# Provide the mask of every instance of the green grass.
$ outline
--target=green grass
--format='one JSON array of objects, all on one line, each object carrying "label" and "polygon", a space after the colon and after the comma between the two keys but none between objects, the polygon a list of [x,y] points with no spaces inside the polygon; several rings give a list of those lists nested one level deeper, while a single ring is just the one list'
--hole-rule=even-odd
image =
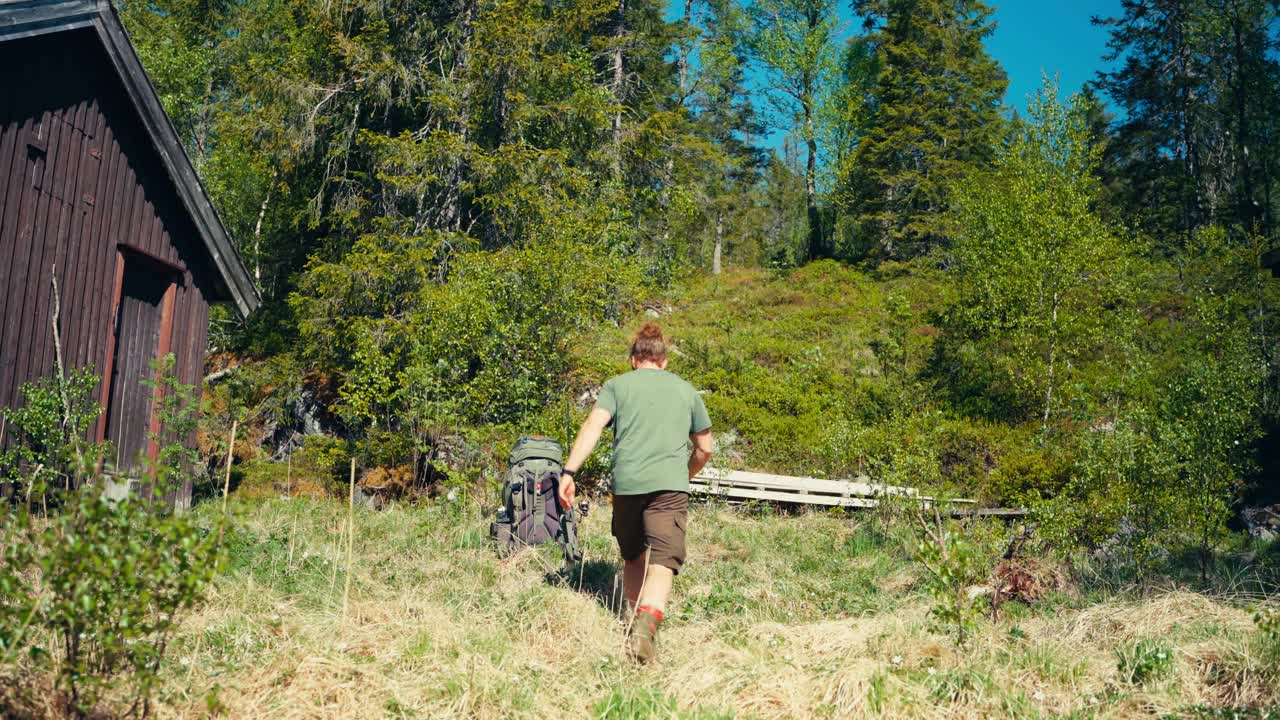
[{"label": "green grass", "polygon": [[[886,513],[786,511],[767,505],[694,504],[689,525],[689,562],[676,583],[655,666],[637,667],[624,657],[616,555],[607,506],[595,509],[580,529],[586,560],[565,568],[557,548],[544,546],[500,560],[488,542],[489,497],[356,510],[350,602],[342,611],[347,575],[345,503],[329,497],[331,462],[296,462],[287,481],[280,465],[259,459],[242,464],[243,483],[231,498],[228,561],[205,607],[185,622],[173,642],[157,698],[160,717],[531,718],[1024,718],[1265,717],[1264,708],[1280,704],[1280,644],[1262,637],[1245,602],[1188,592],[1134,593],[1131,573],[1091,573],[1029,605],[1008,603],[961,648],[931,629],[911,525]],[[924,363],[932,344],[930,313],[945,301],[946,286],[929,270],[887,265],[876,275],[824,261],[781,277],[752,271],[694,280],[665,300],[673,309],[659,320],[678,342],[671,367],[704,389],[718,431],[732,429],[737,440],[719,460],[759,470],[843,476],[879,452],[936,446],[945,487],[990,497],[1054,470],[1026,429],[942,415],[917,397],[911,417],[891,413],[898,402],[871,345],[905,322],[910,364]],[[574,393],[624,369],[626,340],[634,324],[590,332],[577,348]],[[519,431],[563,432],[564,407],[555,407],[523,428],[470,429],[488,456],[497,457]],[[1224,561],[1240,596],[1254,598],[1266,563],[1276,564],[1278,543],[1258,550],[1254,576]],[[220,503],[204,503],[193,512],[210,528],[218,522]],[[894,297],[905,299],[909,316],[893,318]],[[286,485],[305,497],[279,498]]]},{"label": "green grass", "polygon": [[[985,619],[972,643],[961,648],[931,631],[909,556],[910,528],[873,517],[822,513],[778,514],[699,503],[691,512],[689,562],[677,583],[656,666],[636,667],[623,655],[623,627],[613,610],[615,560],[607,507],[597,508],[582,527],[588,558],[581,567],[564,568],[556,547],[528,550],[503,561],[482,541],[488,514],[468,503],[392,507],[379,513],[357,508],[351,600],[345,619],[341,611],[345,576],[344,505],[333,500],[231,499],[238,525],[228,536],[229,563],[206,607],[184,624],[165,668],[159,711],[162,717],[205,716],[211,703],[229,717],[573,718],[1016,717],[1155,717],[1199,706],[1218,708],[1280,701],[1260,656],[1240,641],[1255,636],[1249,610],[1184,592],[1141,600],[1097,598],[1049,613],[1009,610],[997,623]],[[1116,657],[1148,637],[1168,638],[1174,657],[1171,674],[1159,683],[1127,683]],[[216,503],[195,510],[211,526],[217,519]]]},{"label": "green grass", "polygon": [[[162,716],[194,716],[221,705],[229,717],[567,718],[1098,718],[1179,717],[1280,703],[1280,669],[1251,619],[1251,607],[1187,592],[1136,596],[1129,577],[1100,576],[1051,592],[1034,605],[1008,604],[962,648],[932,631],[914,556],[915,530],[888,514],[780,510],[769,505],[695,504],[690,517],[689,562],[677,581],[656,666],[636,667],[624,655],[616,556],[607,506],[596,509],[580,529],[586,562],[566,569],[556,547],[532,549],[500,561],[487,541],[488,511],[470,499],[357,511],[351,600],[345,617],[341,601],[346,578],[345,505],[328,499],[279,499],[280,467],[260,461],[250,464],[231,506],[238,528],[227,537],[231,559],[208,606],[184,625],[167,671]],[[945,304],[948,287],[933,270],[888,264],[875,274],[822,261],[783,276],[746,271],[692,280],[667,296],[660,321],[677,342],[670,366],[703,390],[718,430],[737,438],[719,459],[733,465],[795,474],[848,475],[879,455],[934,447],[941,475],[931,478],[950,490],[997,498],[1056,471],[1055,458],[1038,450],[1030,429],[948,415],[893,382],[872,347],[895,332],[907,333],[907,363],[916,371],[927,361],[936,334],[930,314]],[[576,345],[572,396],[625,369],[626,341],[641,318],[624,326],[594,329]],[[471,429],[469,437],[495,459],[519,432],[565,433],[562,405],[518,428]],[[1168,657],[1153,662],[1143,643],[1154,637],[1168,644]],[[301,493],[313,492],[330,481],[302,470]],[[587,485],[608,457],[604,450],[583,473]],[[212,524],[216,506],[196,509]]]}]

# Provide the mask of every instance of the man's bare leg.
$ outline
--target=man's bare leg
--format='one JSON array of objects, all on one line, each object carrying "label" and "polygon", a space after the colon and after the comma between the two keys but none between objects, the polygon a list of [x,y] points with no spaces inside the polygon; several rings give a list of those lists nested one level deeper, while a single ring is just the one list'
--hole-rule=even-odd
[{"label": "man's bare leg", "polygon": [[647,574],[642,591],[639,598],[638,606],[647,606],[664,613],[667,600],[672,587],[674,574],[671,569],[661,565],[651,564],[648,568]]},{"label": "man's bare leg", "polygon": [[653,564],[645,565],[649,557],[647,552],[645,556],[624,565],[624,586],[628,599],[628,619],[630,650],[633,658],[642,663],[652,661],[656,654],[656,638],[658,629],[672,585],[674,574],[672,570],[664,566]]},{"label": "man's bare leg", "polygon": [[645,581],[645,568],[647,560],[647,553],[632,560],[624,561],[623,576],[623,591],[626,602],[626,616],[630,616],[637,606],[642,587]]}]

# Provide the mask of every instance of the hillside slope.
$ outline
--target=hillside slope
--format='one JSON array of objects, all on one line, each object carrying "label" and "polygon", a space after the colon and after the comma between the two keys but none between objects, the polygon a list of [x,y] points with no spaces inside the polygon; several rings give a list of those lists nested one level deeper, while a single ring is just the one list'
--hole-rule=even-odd
[{"label": "hillside slope", "polygon": [[[1269,707],[1280,703],[1279,651],[1257,633],[1248,602],[1173,590],[1137,597],[1106,577],[1063,579],[1061,571],[1043,563],[1034,603],[1006,602],[997,619],[983,618],[968,645],[960,646],[930,616],[934,605],[915,557],[920,539],[910,519],[890,513],[845,513],[697,503],[691,513],[689,563],[677,582],[656,666],[639,668],[625,660],[609,509],[602,497],[582,528],[587,556],[582,566],[564,568],[556,548],[530,549],[501,561],[485,538],[493,500],[484,489],[418,504],[394,503],[380,513],[357,507],[351,606],[343,617],[345,506],[328,499],[284,498],[280,463],[252,462],[231,507],[242,525],[233,538],[232,563],[209,607],[187,624],[179,643],[163,714],[178,717],[215,706],[231,716],[461,718],[765,718],[1208,717],[1212,709]],[[924,452],[940,471],[899,479],[977,489],[1036,450],[1022,428],[969,419],[948,411],[907,379],[928,362],[938,333],[929,320],[946,302],[947,284],[927,270],[890,266],[874,276],[836,263],[816,263],[782,277],[751,270],[692,280],[620,324],[590,331],[575,348],[570,413],[580,419],[593,386],[625,367],[627,339],[640,322],[653,319],[676,341],[670,366],[703,390],[720,435],[722,464],[785,472],[838,475],[852,471],[925,468]],[[496,451],[513,431],[563,432],[565,407],[552,407],[524,428],[495,428],[486,438]],[[1003,548],[1010,529],[996,523],[970,529],[985,550]],[[597,480],[608,450],[593,461]],[[202,507],[212,525],[215,507]]]},{"label": "hillside slope", "polygon": [[[867,516],[759,514],[718,506],[697,506],[691,515],[690,564],[679,579],[656,666],[640,668],[624,660],[622,623],[615,614],[614,555],[607,507],[598,508],[583,526],[587,556],[583,568],[561,568],[558,551],[534,548],[500,561],[485,541],[486,517],[475,507],[449,503],[356,513],[352,597],[345,619],[342,608],[345,568],[341,504],[299,499],[232,502],[243,528],[231,538],[232,562],[210,605],[186,624],[176,642],[161,700],[161,716],[188,717],[216,709],[231,717],[314,718],[699,718],[832,718],[1137,717],[1194,716],[1193,707],[1269,706],[1280,701],[1246,608],[1188,593],[1160,594],[1141,600],[1057,592],[1034,606],[1011,603],[964,648],[932,630],[910,558],[911,532]],[[1134,658],[1155,668],[1134,680]],[[217,516],[211,503],[203,508],[211,525]]]}]

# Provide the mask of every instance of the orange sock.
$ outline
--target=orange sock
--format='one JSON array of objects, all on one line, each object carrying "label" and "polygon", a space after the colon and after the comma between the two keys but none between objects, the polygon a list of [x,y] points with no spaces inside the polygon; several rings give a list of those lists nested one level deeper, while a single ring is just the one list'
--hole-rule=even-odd
[{"label": "orange sock", "polygon": [[636,608],[637,614],[642,613],[649,614],[655,618],[656,622],[660,623],[663,618],[663,612],[660,610],[648,605],[642,605]]}]

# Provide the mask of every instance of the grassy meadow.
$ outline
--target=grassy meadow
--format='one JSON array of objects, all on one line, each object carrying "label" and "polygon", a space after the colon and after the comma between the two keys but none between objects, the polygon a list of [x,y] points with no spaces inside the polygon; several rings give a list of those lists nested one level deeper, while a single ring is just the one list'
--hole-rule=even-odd
[{"label": "grassy meadow", "polygon": [[[179,717],[218,711],[233,717],[604,718],[1028,718],[1231,717],[1231,709],[1280,707],[1280,648],[1267,644],[1252,616],[1274,584],[1280,551],[1238,540],[1224,550],[1209,586],[1194,583],[1194,561],[1171,558],[1161,578],[1139,580],[1129,571],[1043,563],[1044,587],[1035,603],[1008,602],[962,647],[929,617],[934,604],[916,558],[919,535],[908,517],[882,512],[786,512],[770,506],[695,505],[690,522],[690,557],[662,630],[659,663],[641,668],[626,661],[608,504],[599,504],[581,528],[588,557],[581,568],[564,568],[557,547],[529,550],[500,561],[486,539],[494,499],[481,490],[515,435],[531,430],[562,436],[566,409],[559,404],[526,426],[477,429],[478,465],[457,475],[459,499],[394,504],[380,513],[357,508],[350,595],[344,617],[345,563],[345,460],[330,470],[308,442],[294,461],[292,482],[282,464],[242,457],[243,484],[230,497],[238,530],[230,536],[230,562],[206,607],[186,624],[174,650],[161,714]],[[691,281],[644,306],[676,340],[670,366],[702,389],[718,429],[731,431],[715,462],[737,467],[840,477],[889,469],[868,459],[893,453],[903,483],[933,485],[994,502],[1053,462],[1052,448],[1034,442],[1035,428],[936,411],[940,400],[906,378],[928,372],[937,333],[931,323],[951,287],[932,272],[886,264],[873,274],[828,261],[783,274],[743,270]],[[624,368],[626,340],[640,319],[594,328],[576,342],[570,392],[575,423],[586,411],[579,393]],[[1011,529],[998,523],[966,529],[998,554]],[[911,475],[931,466],[910,461],[911,447],[938,453],[940,476]],[[602,450],[588,467],[586,485],[608,459]],[[216,502],[197,509],[215,523]],[[281,498],[287,487],[313,497]]]},{"label": "grassy meadow", "polygon": [[[562,437],[567,411],[578,421],[590,403],[581,394],[623,366],[631,321],[592,329],[577,342],[567,398],[521,426],[458,428],[464,449],[429,493],[410,493],[379,510],[356,505],[354,536],[346,535],[349,451],[343,439],[311,435],[288,463],[272,461],[253,441],[237,443],[222,566],[201,606],[182,617],[159,669],[153,715],[166,718],[658,718],[1280,718],[1280,642],[1260,630],[1253,614],[1274,604],[1280,544],[1252,541],[1237,531],[1219,548],[1210,581],[1200,582],[1193,554],[1172,545],[1146,575],[1124,561],[1123,549],[1100,544],[1103,556],[1065,550],[1037,534],[1024,550],[1028,602],[1005,601],[994,618],[984,611],[964,644],[935,620],[940,596],[922,564],[919,529],[905,507],[852,513],[696,502],[691,510],[688,566],[677,581],[654,666],[638,667],[626,658],[609,506],[600,496],[581,528],[587,559],[566,569],[558,547],[535,548],[500,560],[486,537],[496,498],[491,481],[515,435],[535,430]],[[1035,423],[998,422],[945,408],[945,384],[925,385],[937,335],[931,323],[948,287],[931,274],[886,267],[874,274],[831,263],[817,263],[784,276],[745,270],[694,281],[645,306],[675,338],[671,367],[702,389],[720,434],[717,464],[842,478],[865,470],[875,477],[1007,504],[1009,490],[1061,472],[1054,445],[1037,441]],[[0,707],[39,717],[61,716],[50,665],[20,661],[0,674],[23,685],[0,685]],[[954,528],[980,555],[987,577],[1016,528],[994,520]],[[220,478],[192,514],[203,537],[213,537],[223,520]],[[609,452],[603,448],[583,470],[584,487],[598,487]],[[370,466],[359,473],[365,484],[387,470]],[[251,422],[243,437],[266,434]]]},{"label": "grassy meadow", "polygon": [[[466,502],[356,510],[350,595],[344,616],[346,507],[330,499],[264,497],[230,502],[238,529],[228,536],[229,563],[205,607],[185,622],[175,641],[157,700],[161,717],[504,718],[575,717],[621,718],[1064,717],[1214,717],[1209,708],[1280,706],[1275,660],[1255,629],[1248,602],[1169,590],[1138,597],[1116,589],[1071,584],[1031,606],[1009,603],[963,648],[932,628],[911,555],[914,539],[908,524],[874,515],[782,514],[765,509],[698,504],[692,511],[689,565],[678,580],[656,665],[641,668],[625,660],[607,505],[595,508],[582,528],[588,556],[581,567],[564,568],[557,548],[530,549],[500,561],[486,541],[487,513]],[[199,510],[215,524],[216,503]]]}]

